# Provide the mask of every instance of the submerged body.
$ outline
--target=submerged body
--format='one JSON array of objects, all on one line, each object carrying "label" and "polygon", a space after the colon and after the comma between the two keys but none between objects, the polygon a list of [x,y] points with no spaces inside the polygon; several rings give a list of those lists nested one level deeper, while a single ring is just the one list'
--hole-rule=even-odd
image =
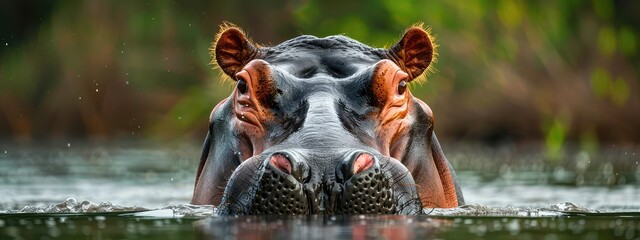
[{"label": "submerged body", "polygon": [[407,84],[422,74],[429,67],[434,55],[433,45],[427,32],[418,27],[410,28],[396,45],[389,49],[375,49],[344,36],[332,36],[324,38],[301,36],[272,47],[255,47],[238,28],[230,27],[222,30],[213,49],[217,65],[237,83],[233,93],[214,108],[210,118],[210,125],[197,175],[192,204],[216,204],[220,214],[417,214],[425,207],[454,207],[463,204],[463,198],[453,170],[444,155],[433,130],[433,113],[425,103],[411,95]]}]

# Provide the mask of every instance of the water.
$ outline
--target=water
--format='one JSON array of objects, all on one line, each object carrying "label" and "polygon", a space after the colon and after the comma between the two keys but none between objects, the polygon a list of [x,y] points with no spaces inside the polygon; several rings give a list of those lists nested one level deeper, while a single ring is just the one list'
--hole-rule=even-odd
[{"label": "water", "polygon": [[90,145],[66,141],[58,146],[25,146],[0,144],[0,239],[184,239],[205,238],[228,239],[352,239],[421,239],[425,238],[492,239],[640,239],[640,151],[638,146],[605,146],[596,151],[582,151],[577,148],[567,148],[561,158],[555,160],[545,157],[544,149],[535,145],[506,145],[495,147],[467,144],[444,144],[447,156],[456,168],[468,205],[454,209],[425,209],[423,216],[369,216],[225,217],[213,215],[214,207],[189,205],[200,148],[198,144],[160,145],[129,143]]}]

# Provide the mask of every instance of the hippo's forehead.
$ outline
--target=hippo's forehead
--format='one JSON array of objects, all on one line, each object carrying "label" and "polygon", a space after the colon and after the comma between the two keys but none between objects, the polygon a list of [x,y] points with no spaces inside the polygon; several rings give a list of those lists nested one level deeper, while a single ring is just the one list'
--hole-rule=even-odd
[{"label": "hippo's forehead", "polygon": [[304,78],[308,78],[320,73],[339,78],[344,78],[352,75],[364,67],[372,65],[384,58],[384,52],[380,49],[372,48],[359,42],[344,36],[339,35],[322,38],[318,38],[313,36],[303,35],[284,42],[267,50],[263,59],[273,65],[297,77]]}]

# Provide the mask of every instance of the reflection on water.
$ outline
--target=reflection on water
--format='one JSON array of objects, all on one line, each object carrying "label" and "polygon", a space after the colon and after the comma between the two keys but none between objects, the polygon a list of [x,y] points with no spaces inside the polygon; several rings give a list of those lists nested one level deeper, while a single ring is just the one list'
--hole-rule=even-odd
[{"label": "reflection on water", "polygon": [[143,218],[125,217],[112,213],[102,213],[98,214],[44,214],[0,215],[0,239],[193,239],[193,228],[190,224],[197,219],[179,218]]},{"label": "reflection on water", "polygon": [[200,149],[198,144],[164,147],[128,143],[115,146],[94,146],[65,143],[58,147],[27,147],[0,145],[0,239],[29,239],[44,236],[64,239],[183,238],[262,239],[271,238],[300,239],[353,238],[360,239],[371,238],[375,239],[452,238],[466,239],[475,237],[533,239],[571,239],[574,234],[589,239],[640,239],[640,181],[639,148],[614,146],[591,152],[567,149],[563,159],[549,160],[538,146],[504,146],[489,148],[482,146],[445,144],[447,155],[456,169],[468,205],[453,209],[424,209],[424,216],[322,216],[300,217],[229,217],[215,216],[213,206],[196,206],[188,204],[192,192],[194,175]]},{"label": "reflection on water", "polygon": [[640,213],[612,216],[600,213],[586,214],[571,214],[561,217],[492,217],[452,216],[448,217],[418,216],[289,216],[285,217],[271,216],[248,216],[232,217],[212,216],[208,218],[180,217],[171,217],[162,215],[172,211],[157,210],[148,213],[142,212],[134,213],[50,214],[8,214],[0,215],[0,239],[190,239],[381,239],[475,239],[479,237],[492,239],[640,239]]},{"label": "reflection on water", "polygon": [[322,216],[300,217],[257,217],[253,216],[233,217],[215,217],[196,222],[196,234],[203,238],[216,239],[428,239],[435,238],[458,239],[473,239],[479,237],[485,237],[489,239],[575,239],[579,237],[589,239],[629,239],[640,238],[640,214],[630,218],[617,218],[600,216],[564,218],[553,217],[537,218],[495,217],[463,217],[435,218],[427,216]]},{"label": "reflection on water", "polygon": [[299,217],[261,217],[253,216],[231,217],[214,217],[197,222],[195,226],[200,237],[212,239],[413,239],[417,238],[421,239],[434,237],[446,231],[455,221],[448,219],[439,219],[424,217],[392,216],[388,215],[376,216],[321,216]]}]

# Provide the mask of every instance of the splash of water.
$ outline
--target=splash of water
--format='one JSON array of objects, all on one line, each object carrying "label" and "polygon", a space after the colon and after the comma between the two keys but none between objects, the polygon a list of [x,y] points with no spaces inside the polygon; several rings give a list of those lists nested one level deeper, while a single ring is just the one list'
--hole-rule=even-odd
[{"label": "splash of water", "polygon": [[[203,218],[211,216],[215,216],[216,209],[211,205],[203,205],[181,204],[170,205],[160,208],[152,209],[136,206],[122,206],[106,202],[97,204],[86,200],[80,202],[73,198],[69,198],[64,201],[43,207],[26,206],[19,210],[7,210],[3,213],[116,213],[120,212],[125,213],[129,216],[156,218]],[[585,208],[570,202],[564,202],[540,208],[495,207],[478,204],[471,204],[449,209],[427,208],[423,209],[423,214],[431,216],[499,216],[522,217],[538,217],[561,216],[571,213],[598,213],[601,211]]]},{"label": "splash of water", "polygon": [[83,201],[79,202],[74,198],[67,198],[66,200],[59,203],[50,205],[45,207],[26,206],[20,210],[7,210],[6,213],[86,213],[109,212],[123,212],[144,211],[149,210],[142,207],[134,206],[130,207],[126,207],[110,203],[111,202],[105,202],[97,204],[89,201]]},{"label": "splash of water", "polygon": [[539,217],[558,216],[562,216],[568,213],[599,213],[599,211],[582,207],[570,202],[565,202],[563,203],[553,204],[546,207],[538,208],[528,208],[506,207],[502,208],[486,206],[479,204],[472,204],[461,206],[457,208],[443,209],[437,209],[427,208],[423,209],[423,213],[432,216],[498,216],[521,217]]}]

